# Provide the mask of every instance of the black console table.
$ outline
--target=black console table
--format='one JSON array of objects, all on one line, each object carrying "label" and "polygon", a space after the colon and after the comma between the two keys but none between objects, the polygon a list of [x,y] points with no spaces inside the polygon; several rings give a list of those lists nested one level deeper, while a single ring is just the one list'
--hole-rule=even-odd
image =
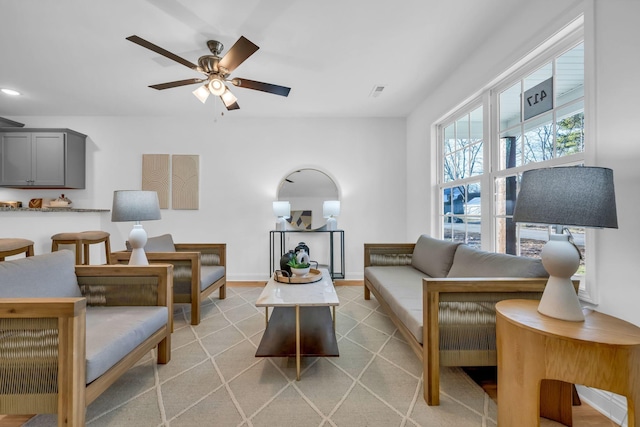
[{"label": "black console table", "polygon": [[[315,230],[311,231],[299,230],[272,230],[270,233],[270,270],[269,275],[271,276],[275,270],[280,268],[279,262],[281,257],[285,252],[285,238],[287,233],[326,233],[329,237],[329,262],[328,269],[332,279],[345,279],[345,263],[344,240],[344,230]],[[340,269],[338,270],[335,262],[334,237],[336,233],[339,240],[340,252]],[[279,242],[279,251],[276,251],[276,242]]]}]

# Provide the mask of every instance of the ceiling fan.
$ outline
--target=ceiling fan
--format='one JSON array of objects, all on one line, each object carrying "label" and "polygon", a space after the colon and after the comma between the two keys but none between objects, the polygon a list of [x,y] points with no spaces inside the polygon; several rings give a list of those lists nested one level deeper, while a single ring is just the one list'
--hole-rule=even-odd
[{"label": "ceiling fan", "polygon": [[208,40],[207,45],[212,54],[201,56],[198,60],[198,65],[191,62],[160,47],[135,35],[125,38],[130,41],[155,52],[194,70],[205,74],[206,78],[193,78],[148,86],[160,90],[200,83],[205,83],[192,93],[202,102],[205,103],[210,94],[219,96],[228,111],[240,108],[237,102],[237,98],[229,91],[226,82],[238,87],[256,90],[287,97],[291,88],[242,78],[229,78],[230,74],[249,57],[260,48],[244,37],[240,37],[224,56],[220,57],[224,44],[214,40]]}]

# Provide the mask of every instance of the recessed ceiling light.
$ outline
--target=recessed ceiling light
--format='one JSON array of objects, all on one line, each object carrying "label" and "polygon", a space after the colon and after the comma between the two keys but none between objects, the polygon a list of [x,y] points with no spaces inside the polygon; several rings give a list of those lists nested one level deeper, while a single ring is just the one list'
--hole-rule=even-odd
[{"label": "recessed ceiling light", "polygon": [[1,91],[6,94],[8,95],[15,96],[21,95],[21,93],[15,90],[6,88],[2,88]]}]

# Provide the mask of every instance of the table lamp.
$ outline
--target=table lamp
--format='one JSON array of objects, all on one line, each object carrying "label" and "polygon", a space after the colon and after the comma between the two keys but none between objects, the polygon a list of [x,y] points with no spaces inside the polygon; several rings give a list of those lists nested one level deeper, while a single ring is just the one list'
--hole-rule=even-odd
[{"label": "table lamp", "polygon": [[286,218],[288,218],[292,215],[290,213],[291,209],[290,206],[290,202],[286,201],[273,201],[273,209],[274,215],[279,218],[276,223],[276,231],[284,231],[286,228]]},{"label": "table lamp", "polygon": [[149,265],[148,260],[144,251],[144,247],[147,241],[147,234],[140,223],[140,221],[155,220],[161,219],[160,210],[157,192],[153,191],[121,190],[114,191],[111,222],[115,222],[136,221],[129,235],[128,240],[132,248],[132,253],[130,258],[129,265]]},{"label": "table lamp", "polygon": [[340,201],[336,200],[332,200],[328,201],[323,201],[323,217],[327,219],[326,226],[326,230],[330,230],[333,231],[337,229],[337,220],[335,217],[339,216],[340,212]]},{"label": "table lamp", "polygon": [[[551,225],[602,228],[618,228],[612,169],[597,167],[571,166],[530,170],[523,173],[519,192],[514,210],[513,221],[520,223],[534,223]],[[569,240],[569,234],[551,234],[541,253],[542,264],[549,274],[549,278],[538,307],[540,313],[554,318],[571,321],[585,321],[578,297],[570,279],[579,268],[580,254],[577,248]]]}]

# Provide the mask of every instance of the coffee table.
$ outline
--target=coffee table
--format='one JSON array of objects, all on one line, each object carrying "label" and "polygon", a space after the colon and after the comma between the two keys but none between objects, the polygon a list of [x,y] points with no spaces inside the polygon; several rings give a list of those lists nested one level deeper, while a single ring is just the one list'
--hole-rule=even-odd
[{"label": "coffee table", "polygon": [[[256,307],[265,307],[265,316],[266,328],[256,353],[256,357],[296,357],[296,379],[300,381],[300,359],[305,356],[322,357],[335,357],[339,356],[338,348],[335,333],[335,307],[339,305],[339,300],[329,273],[328,269],[319,269],[322,273],[322,280],[313,283],[297,284],[280,283],[272,276],[263,290],[256,303]],[[269,317],[269,307],[273,308]]]}]

